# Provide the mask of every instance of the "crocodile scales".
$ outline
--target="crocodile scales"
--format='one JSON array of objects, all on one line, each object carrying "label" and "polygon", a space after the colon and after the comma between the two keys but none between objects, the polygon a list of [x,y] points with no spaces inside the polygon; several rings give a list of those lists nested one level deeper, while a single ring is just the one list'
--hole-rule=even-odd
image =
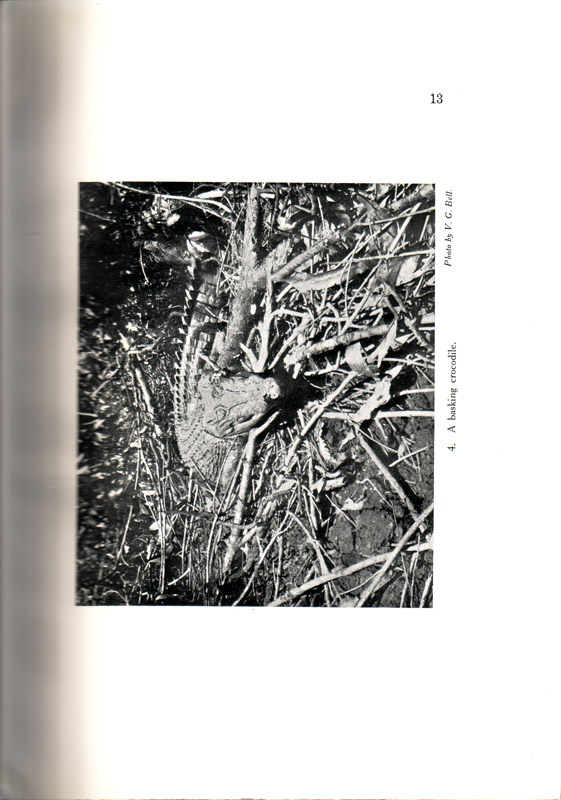
[{"label": "crocodile scales", "polygon": [[191,264],[185,302],[183,340],[177,364],[174,388],[174,415],[175,435],[182,460],[192,470],[195,477],[209,485],[224,487],[231,476],[245,442],[245,434],[261,420],[282,395],[282,385],[276,378],[248,372],[227,372],[218,368],[215,363],[220,341],[219,329],[221,306],[218,290],[218,270],[207,262],[202,265]]}]

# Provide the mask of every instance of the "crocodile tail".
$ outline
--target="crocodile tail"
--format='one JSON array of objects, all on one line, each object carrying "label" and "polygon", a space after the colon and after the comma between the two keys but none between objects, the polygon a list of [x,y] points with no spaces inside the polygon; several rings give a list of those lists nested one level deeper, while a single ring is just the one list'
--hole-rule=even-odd
[{"label": "crocodile tail", "polygon": [[174,418],[176,437],[185,423],[189,400],[193,396],[200,373],[212,351],[212,347],[220,322],[221,305],[218,292],[218,283],[219,269],[217,263],[210,260],[200,263],[192,258],[187,271],[187,282],[181,330],[181,344],[175,367],[174,394]]}]

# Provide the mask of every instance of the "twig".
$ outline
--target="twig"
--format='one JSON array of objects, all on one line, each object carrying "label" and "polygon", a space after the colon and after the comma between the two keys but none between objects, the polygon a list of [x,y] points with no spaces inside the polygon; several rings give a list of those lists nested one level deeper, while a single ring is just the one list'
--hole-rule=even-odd
[{"label": "twig", "polygon": [[327,565],[320,544],[308,528],[292,511],[288,511],[288,513],[293,520],[302,530],[316,553],[321,569],[322,574],[326,574],[328,571]]},{"label": "twig", "polygon": [[259,358],[254,371],[259,373],[264,371],[267,362],[269,350],[269,342],[270,330],[273,316],[272,307],[272,294],[270,281],[267,281],[268,285],[265,295],[265,305],[263,319],[259,326],[260,336],[261,341]]},{"label": "twig", "polygon": [[398,495],[401,500],[407,507],[415,520],[417,519],[417,512],[413,504],[397,480],[376,453],[367,441],[363,433],[359,429],[360,443],[364,450],[370,457],[391,487]]},{"label": "twig", "polygon": [[[408,410],[376,410],[375,419],[390,418],[406,418],[421,417],[432,418],[435,416],[435,412],[431,410]],[[348,413],[342,412],[326,412],[325,417],[327,419],[343,420],[352,422]]]},{"label": "twig", "polygon": [[345,577],[380,563],[385,563],[375,577],[377,586],[394,561],[411,537],[433,511],[434,504],[432,502],[415,521],[404,535],[394,550],[389,554],[380,554],[372,556],[348,567],[339,567],[326,574],[308,581],[298,587],[291,589],[280,597],[268,604],[270,608],[280,606],[325,583]]},{"label": "twig", "polygon": [[377,418],[397,418],[420,417],[434,418],[435,412],[431,410],[417,410],[397,410],[379,411],[376,415]]},{"label": "twig", "polygon": [[278,412],[274,412],[260,427],[252,429],[249,433],[243,460],[243,467],[239,491],[234,514],[234,523],[236,526],[232,532],[228,541],[226,552],[224,557],[222,569],[223,576],[227,575],[231,565],[241,537],[241,527],[251,475],[256,439],[263,431],[267,429],[278,415]]},{"label": "twig", "polygon": [[392,462],[389,466],[391,468],[395,467],[398,464],[404,461],[429,449],[428,445],[411,452],[405,454]]},{"label": "twig", "polygon": [[[112,181],[114,182],[102,182],[106,185],[119,187],[131,192],[162,199],[166,199],[179,201],[196,206],[215,206],[225,211],[230,214],[231,210],[226,206],[219,202],[210,198],[200,198],[178,195],[172,195],[161,193],[156,191],[144,190],[136,188],[124,183]],[[222,215],[208,208],[209,213],[219,217],[219,219],[223,219]]]},{"label": "twig", "polygon": [[129,512],[127,521],[125,525],[125,529],[122,538],[119,549],[116,556],[115,562],[118,563],[121,557],[122,553],[125,543],[130,523],[132,516],[132,504],[129,508]]},{"label": "twig", "polygon": [[282,528],[279,528],[274,534],[265,548],[258,562],[255,566],[252,573],[243,590],[236,600],[232,605],[237,606],[243,599],[251,587],[259,569],[264,561],[269,551],[282,532]]},{"label": "twig", "polygon": [[282,478],[286,475],[291,465],[300,444],[310,430],[316,423],[326,410],[332,403],[357,376],[352,370],[348,374],[334,391],[319,405],[317,410],[312,416],[295,439],[286,457]]},{"label": "twig", "polygon": [[433,247],[425,250],[412,251],[402,254],[390,255],[386,253],[353,258],[353,264],[345,263],[339,266],[313,274],[309,272],[301,273],[290,279],[289,284],[298,291],[319,290],[326,289],[342,281],[342,278],[346,275],[350,278],[372,270],[375,262],[397,259],[419,255],[432,255],[434,251]]},{"label": "twig", "polygon": [[394,201],[390,206],[391,211],[395,214],[400,213],[406,208],[412,206],[421,201],[430,201],[434,200],[435,194],[434,185],[430,184],[422,184],[411,194]]},{"label": "twig", "polygon": [[367,220],[367,214],[366,212],[361,215],[348,227],[338,229],[320,240],[304,252],[293,258],[271,276],[274,283],[283,280],[291,274],[297,269],[336,242],[342,239]]},{"label": "twig", "polygon": [[385,290],[394,298],[403,314],[405,323],[410,329],[421,345],[425,347],[430,353],[433,349],[431,344],[419,330],[409,315],[406,308],[398,294],[390,284],[384,281],[383,284]]},{"label": "twig", "polygon": [[139,368],[135,366],[134,373],[140,387],[145,405],[149,415],[154,422],[154,429],[157,435],[161,436],[162,432],[155,420],[156,417],[151,399],[150,393]]},{"label": "twig", "polygon": [[384,335],[390,329],[390,325],[377,325],[363,328],[357,331],[351,331],[330,337],[320,342],[306,346],[297,347],[284,362],[288,365],[302,360],[307,357],[320,354],[336,348],[340,346],[347,345],[368,338]]},{"label": "twig", "polygon": [[359,600],[355,607],[362,607],[372,594],[376,591],[379,586],[381,581],[405,546],[414,533],[421,527],[425,519],[432,513],[434,506],[433,501],[422,513],[404,535],[398,544],[390,554],[383,566],[376,575],[369,586],[364,589]]},{"label": "twig", "polygon": [[432,574],[427,577],[420,602],[420,607],[424,607],[425,602],[428,595],[430,591],[432,584],[433,578]]},{"label": "twig", "polygon": [[99,215],[84,209],[80,209],[80,213],[83,214],[96,218],[104,222],[106,222],[110,224],[115,224],[115,221],[113,219]]}]

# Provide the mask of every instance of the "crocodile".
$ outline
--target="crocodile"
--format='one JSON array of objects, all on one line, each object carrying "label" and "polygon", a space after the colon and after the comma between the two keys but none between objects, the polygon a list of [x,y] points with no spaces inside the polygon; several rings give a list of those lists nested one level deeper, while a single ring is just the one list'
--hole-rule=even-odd
[{"label": "crocodile", "polygon": [[225,489],[239,460],[248,433],[276,405],[283,394],[283,384],[277,378],[245,371],[228,371],[218,368],[216,363],[221,344],[220,323],[222,306],[218,289],[218,269],[212,261],[202,263],[191,262],[183,317],[182,344],[177,361],[173,395],[175,436],[182,462],[193,471],[194,478],[208,486]]}]

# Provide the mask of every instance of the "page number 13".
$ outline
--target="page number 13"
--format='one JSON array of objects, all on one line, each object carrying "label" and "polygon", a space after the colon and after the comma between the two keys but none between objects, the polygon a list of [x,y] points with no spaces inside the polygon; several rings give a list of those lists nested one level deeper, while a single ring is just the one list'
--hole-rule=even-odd
[{"label": "page number 13", "polygon": [[433,94],[435,93],[431,94],[431,104],[442,104],[443,102],[443,96],[441,93]]}]

